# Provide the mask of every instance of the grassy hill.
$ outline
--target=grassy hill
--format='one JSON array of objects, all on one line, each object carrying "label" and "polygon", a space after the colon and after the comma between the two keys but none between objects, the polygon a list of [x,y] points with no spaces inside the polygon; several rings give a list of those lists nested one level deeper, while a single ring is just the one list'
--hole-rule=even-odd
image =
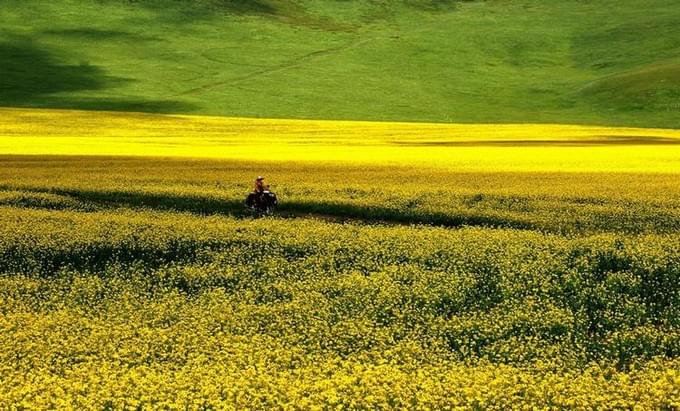
[{"label": "grassy hill", "polygon": [[455,122],[541,122],[673,127],[680,127],[680,3],[664,0],[499,0],[458,2],[442,0],[369,1],[313,0],[193,0],[2,0],[0,18],[0,106],[43,107],[185,113],[255,117],[307,118]]}]

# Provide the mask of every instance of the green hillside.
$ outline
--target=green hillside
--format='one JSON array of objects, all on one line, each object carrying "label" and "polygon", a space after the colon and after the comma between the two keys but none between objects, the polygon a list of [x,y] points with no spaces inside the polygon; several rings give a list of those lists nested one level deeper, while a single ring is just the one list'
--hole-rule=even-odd
[{"label": "green hillside", "polygon": [[441,0],[296,0],[1,0],[0,9],[0,106],[45,107],[208,114],[232,116],[460,122],[545,122],[680,127],[680,3],[661,0],[497,0],[460,2]]}]

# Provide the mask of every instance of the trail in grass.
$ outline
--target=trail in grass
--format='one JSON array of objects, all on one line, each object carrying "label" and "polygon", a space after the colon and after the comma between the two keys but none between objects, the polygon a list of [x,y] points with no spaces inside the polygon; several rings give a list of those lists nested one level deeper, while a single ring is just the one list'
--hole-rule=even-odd
[{"label": "trail in grass", "polygon": [[290,60],[280,65],[265,68],[265,69],[253,71],[242,76],[237,77],[224,81],[210,83],[170,96],[172,98],[184,96],[195,95],[221,88],[227,86],[233,86],[249,80],[255,79],[259,77],[281,72],[302,66],[317,58],[323,57],[332,54],[337,53],[366,44],[375,40],[375,38],[358,39],[344,46],[333,47],[312,52]]}]

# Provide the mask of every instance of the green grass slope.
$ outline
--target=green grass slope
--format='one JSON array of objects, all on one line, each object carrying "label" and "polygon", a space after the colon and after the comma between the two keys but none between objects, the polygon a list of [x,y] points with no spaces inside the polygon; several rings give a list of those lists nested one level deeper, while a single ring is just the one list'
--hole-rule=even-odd
[{"label": "green grass slope", "polygon": [[0,12],[0,106],[48,107],[138,111],[195,113],[233,116],[458,122],[548,122],[680,127],[680,3],[663,0],[499,0],[477,1],[416,0],[296,0],[2,0]]}]

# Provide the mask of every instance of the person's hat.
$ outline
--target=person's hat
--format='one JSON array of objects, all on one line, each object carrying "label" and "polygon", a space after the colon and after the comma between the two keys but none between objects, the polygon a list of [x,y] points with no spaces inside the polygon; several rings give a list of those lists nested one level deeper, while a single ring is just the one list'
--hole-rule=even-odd
[{"label": "person's hat", "polygon": [[259,181],[264,180],[264,177],[260,176],[258,176],[256,180]]}]

